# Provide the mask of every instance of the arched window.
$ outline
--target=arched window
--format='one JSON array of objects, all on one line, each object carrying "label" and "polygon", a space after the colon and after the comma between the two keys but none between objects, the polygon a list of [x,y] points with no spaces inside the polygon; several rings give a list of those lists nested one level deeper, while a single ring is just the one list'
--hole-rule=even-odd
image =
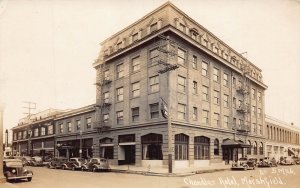
[{"label": "arched window", "polygon": [[253,145],[253,151],[254,155],[257,155],[257,142],[255,141]]},{"label": "arched window", "polygon": [[247,149],[247,155],[251,155],[251,148],[252,147],[251,144],[251,141],[249,139],[248,144],[251,146],[251,147],[250,147],[248,148]]},{"label": "arched window", "polygon": [[214,155],[219,155],[219,141],[220,140],[216,139],[214,141]]},{"label": "arched window", "polygon": [[263,155],[263,145],[262,141],[259,145],[259,154],[262,155]]},{"label": "arched window", "polygon": [[210,154],[210,139],[208,137],[202,136],[196,136],[198,137],[194,137],[194,159],[197,160],[208,160],[210,157],[209,152]]},{"label": "arched window", "polygon": [[151,133],[141,137],[142,151],[142,160],[161,160],[163,159],[162,154],[162,143],[163,137],[161,134],[157,134]]},{"label": "arched window", "polygon": [[189,137],[187,135],[183,134],[176,134],[175,137],[175,160],[188,160],[188,151]]}]

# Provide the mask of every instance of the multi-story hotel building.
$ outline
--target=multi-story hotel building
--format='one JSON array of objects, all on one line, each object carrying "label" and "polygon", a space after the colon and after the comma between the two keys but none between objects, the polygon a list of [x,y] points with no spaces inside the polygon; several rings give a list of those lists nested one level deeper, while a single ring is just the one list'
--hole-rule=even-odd
[{"label": "multi-story hotel building", "polygon": [[[175,168],[193,166],[194,167],[228,162],[242,156],[263,157],[265,144],[264,115],[264,92],[267,87],[262,80],[262,71],[256,66],[209,31],[172,4],[168,2],[158,8],[124,29],[102,42],[99,56],[93,65],[97,73],[97,87],[95,127],[99,133],[95,139],[96,148],[95,153],[112,159],[114,164],[127,164],[161,166],[168,166],[168,142],[172,143],[173,164]],[[171,140],[169,140],[167,119],[162,116],[161,105],[170,101],[168,112],[172,123]]]},{"label": "multi-story hotel building", "polygon": [[295,156],[299,156],[300,146],[300,142],[299,137],[300,129],[292,124],[289,124],[281,121],[275,118],[270,116],[266,116],[265,120],[266,132],[266,151],[265,155],[270,158],[274,157],[277,161],[278,160],[282,157]]}]

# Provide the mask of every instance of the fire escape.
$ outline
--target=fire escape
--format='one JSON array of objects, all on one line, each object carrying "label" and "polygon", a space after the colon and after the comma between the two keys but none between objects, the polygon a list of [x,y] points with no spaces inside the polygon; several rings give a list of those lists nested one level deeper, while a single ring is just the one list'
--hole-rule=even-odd
[{"label": "fire escape", "polygon": [[[108,64],[107,66],[105,62],[101,64],[100,63],[97,73],[97,80],[95,84],[96,85],[97,93],[97,98],[95,108],[96,106],[96,113],[94,125],[94,128],[101,132],[109,129],[111,126],[109,122],[108,116],[111,105],[109,93],[109,88],[110,90],[112,80],[111,80],[108,69]],[[99,59],[95,60],[99,62]]]},{"label": "fire escape", "polygon": [[243,118],[241,122],[239,122],[239,126],[237,127],[236,128],[237,132],[243,133],[247,133],[250,132],[250,123],[249,125],[250,119],[250,105],[249,107],[250,101],[250,81],[248,77],[249,72],[249,66],[245,64],[244,64],[241,70],[242,70],[242,81],[239,85],[237,89],[237,92],[240,93],[242,99],[239,103],[238,107],[237,108],[237,112],[241,114]]}]

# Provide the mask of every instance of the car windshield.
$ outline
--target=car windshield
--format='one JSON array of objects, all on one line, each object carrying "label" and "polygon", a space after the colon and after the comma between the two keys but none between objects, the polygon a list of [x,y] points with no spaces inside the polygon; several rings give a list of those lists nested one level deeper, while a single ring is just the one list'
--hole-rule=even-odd
[{"label": "car windshield", "polygon": [[24,165],[19,161],[8,161],[7,163],[6,161],[6,166],[9,167],[21,167]]},{"label": "car windshield", "polygon": [[86,162],[85,161],[83,158],[79,158],[78,161],[82,162]]}]

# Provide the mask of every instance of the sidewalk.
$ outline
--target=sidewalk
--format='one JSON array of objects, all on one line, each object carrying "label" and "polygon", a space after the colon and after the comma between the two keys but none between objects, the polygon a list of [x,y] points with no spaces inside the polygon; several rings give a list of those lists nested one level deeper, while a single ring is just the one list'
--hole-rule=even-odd
[{"label": "sidewalk", "polygon": [[155,167],[151,168],[147,167],[140,167],[132,165],[125,165],[115,166],[111,165],[111,170],[112,172],[123,173],[127,173],[144,175],[153,176],[174,177],[190,176],[191,175],[205,173],[209,173],[228,170],[231,168],[231,165],[213,165],[205,167],[191,168],[187,168],[173,169],[173,173],[168,173],[168,168],[163,168]]},{"label": "sidewalk", "polygon": [[3,188],[17,188],[19,187],[14,184],[10,183],[5,182],[7,183],[2,183],[4,184],[0,183],[0,187]]}]

